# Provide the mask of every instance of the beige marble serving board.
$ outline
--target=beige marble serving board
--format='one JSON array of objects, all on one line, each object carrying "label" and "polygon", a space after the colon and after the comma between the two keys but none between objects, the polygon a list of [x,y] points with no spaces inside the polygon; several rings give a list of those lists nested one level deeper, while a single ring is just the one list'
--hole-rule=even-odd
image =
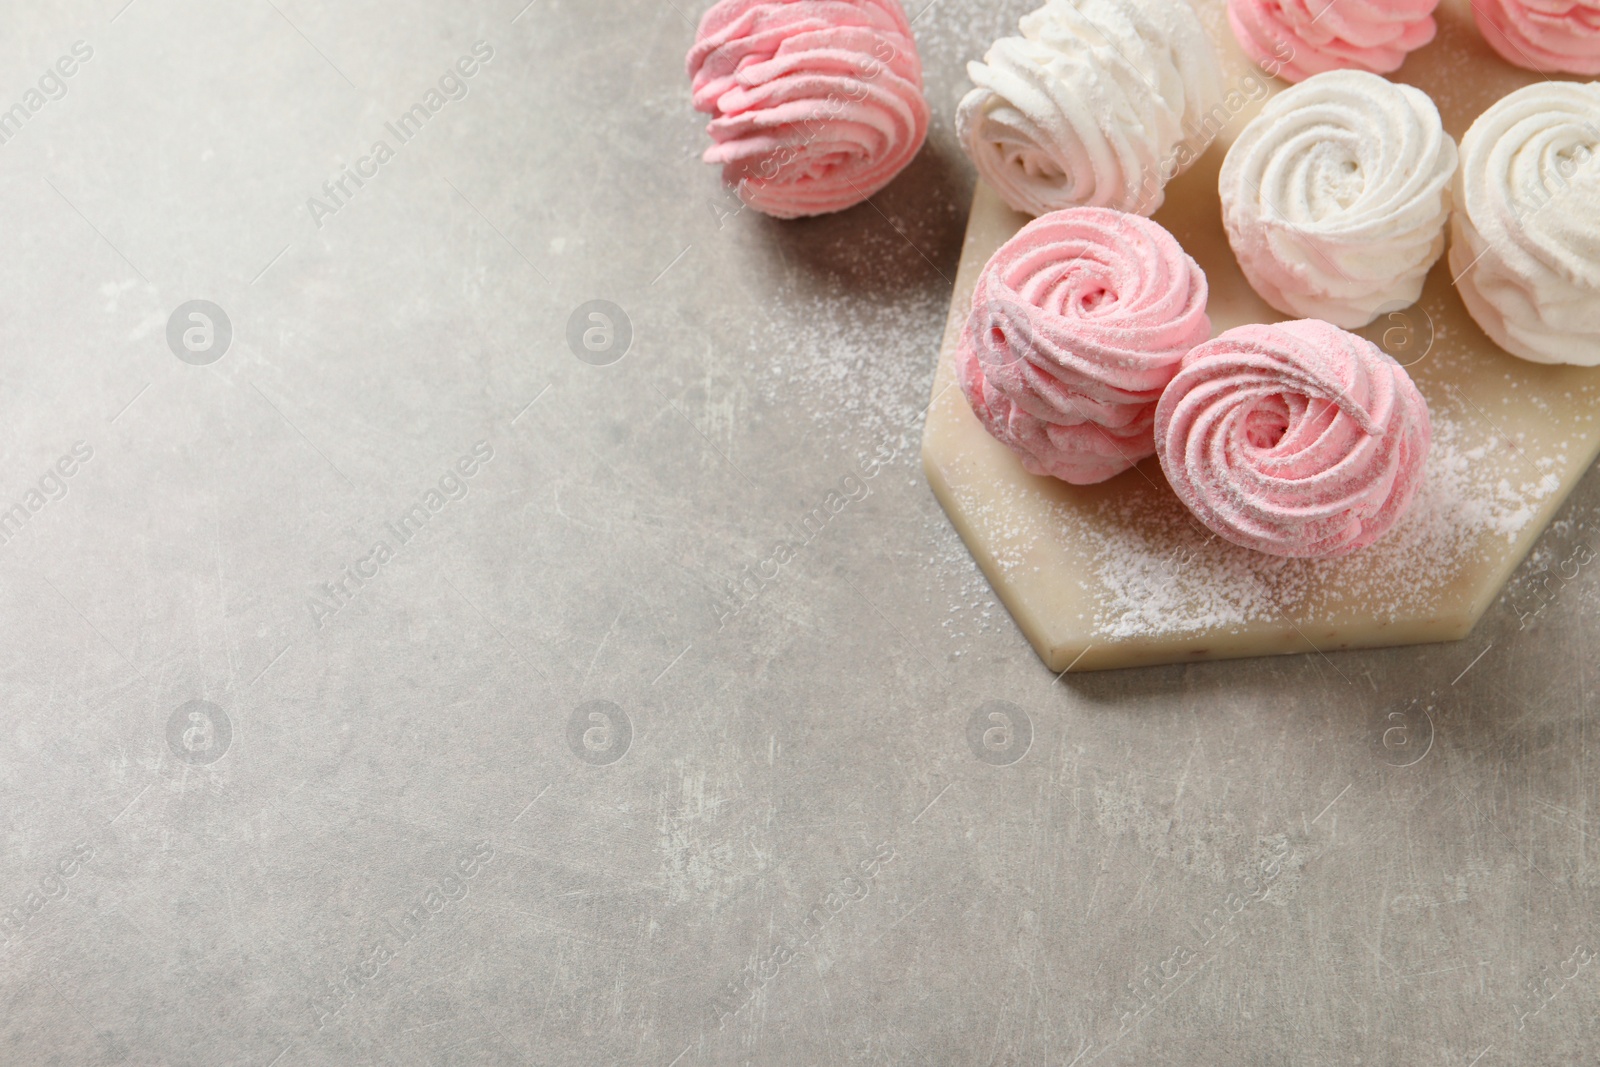
[{"label": "beige marble serving board", "polygon": [[[1426,486],[1399,528],[1370,549],[1332,562],[1277,560],[1214,540],[1189,517],[1168,487],[1154,458],[1102,485],[1080,488],[1026,473],[1009,450],[985,433],[953,379],[952,356],[979,272],[993,251],[1026,222],[980,182],[975,195],[924,433],[922,463],[933,489],[990,582],[1045,663],[1057,672],[1461,639],[1474,626],[1600,449],[1600,369],[1532,365],[1500,351],[1471,321],[1453,288],[1445,258],[1434,267],[1421,300],[1361,331],[1406,364],[1429,403],[1436,431]],[[1173,232],[1208,275],[1213,333],[1246,323],[1282,321],[1246,284],[1226,242],[1215,184],[1225,150],[1269,93],[1286,87],[1251,65],[1233,41],[1220,0],[1196,4],[1225,57],[1228,121],[1201,161],[1172,185],[1156,219]],[[1476,116],[1504,94],[1541,77],[1501,62],[1481,39],[1465,0],[1445,0],[1439,10],[1440,34],[1394,77],[1430,92],[1457,141]]]}]

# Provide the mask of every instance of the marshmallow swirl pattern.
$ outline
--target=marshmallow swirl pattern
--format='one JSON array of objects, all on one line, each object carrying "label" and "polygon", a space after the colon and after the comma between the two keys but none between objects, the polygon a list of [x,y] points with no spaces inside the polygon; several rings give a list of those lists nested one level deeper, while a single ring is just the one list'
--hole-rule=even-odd
[{"label": "marshmallow swirl pattern", "polygon": [[1542,82],[1514,92],[1483,112],[1463,137],[1449,262],[1464,304],[1486,334],[1508,352],[1534,362],[1600,365],[1600,218],[1594,207],[1600,200],[1600,83]]},{"label": "marshmallow swirl pattern", "polygon": [[1458,166],[1458,148],[1444,130],[1436,107],[1425,93],[1364,71],[1322,73],[1275,96],[1242,132],[1225,157],[1219,181],[1224,220],[1231,245],[1250,284],[1274,308],[1293,316],[1324,319],[1346,329],[1367,325],[1383,312],[1411,305],[1419,298],[1426,274],[1445,249],[1444,229],[1450,210],[1450,182]]},{"label": "marshmallow swirl pattern", "polygon": [[1209,529],[1232,543],[1276,556],[1331,559],[1367,547],[1390,530],[1411,502],[1420,483],[1432,432],[1426,403],[1404,370],[1372,343],[1317,319],[1271,325],[1247,325],[1230,330],[1191,351],[1159,403],[1155,432],[1160,463],[1177,495]]},{"label": "marshmallow swirl pattern", "polygon": [[1291,82],[1299,82],[1315,74],[1340,69],[1355,69],[1389,74],[1401,66],[1407,54],[1431,42],[1438,29],[1432,14],[1440,0],[1228,0],[1228,19],[1243,50],[1264,69]]},{"label": "marshmallow swirl pattern", "polygon": [[1511,64],[1545,73],[1562,72],[1593,76],[1600,73],[1600,0],[1473,0],[1474,16],[1486,41]]},{"label": "marshmallow swirl pattern", "polygon": [[930,111],[923,94],[921,65],[906,17],[897,0],[721,0],[705,13],[687,60],[695,108],[713,115],[707,129],[715,143],[702,155],[705,162],[722,165],[724,178],[750,206],[775,217],[790,218],[835,212],[862,202],[888,184],[916,155],[926,136]]},{"label": "marshmallow swirl pattern", "polygon": [[1021,37],[1006,37],[992,45],[983,62],[968,64],[973,85],[956,111],[958,138],[980,173],[1013,209],[1035,216],[1074,206],[1097,206],[1149,215],[1162,204],[1164,185],[1198,158],[1208,142],[1202,120],[1223,98],[1220,67],[1209,37],[1186,0],[1051,0],[1020,20]]},{"label": "marshmallow swirl pattern", "polygon": [[1027,225],[995,253],[980,276],[956,356],[957,378],[975,414],[993,436],[1010,447],[1030,473],[1053,476],[1074,484],[1093,484],[1118,474],[1154,452],[1153,427],[1156,403],[1186,352],[1210,336],[1205,275],[1167,230],[1144,218],[1100,208],[1079,208],[1048,214]]}]

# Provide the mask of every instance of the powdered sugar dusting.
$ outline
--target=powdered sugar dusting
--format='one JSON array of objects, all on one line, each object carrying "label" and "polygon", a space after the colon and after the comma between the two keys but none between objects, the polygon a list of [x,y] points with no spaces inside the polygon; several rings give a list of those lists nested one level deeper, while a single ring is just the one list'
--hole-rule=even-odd
[{"label": "powdered sugar dusting", "polygon": [[[762,360],[748,367],[767,404],[802,408],[819,427],[830,431],[813,439],[812,446],[822,451],[838,440],[869,451],[881,444],[899,454],[914,451],[928,403],[928,352],[936,347],[943,320],[943,300],[935,289],[924,293],[906,294],[897,302],[822,297],[797,301],[793,311],[785,311],[783,318],[753,332],[749,350]],[[904,368],[905,373],[888,373],[894,367]]]}]

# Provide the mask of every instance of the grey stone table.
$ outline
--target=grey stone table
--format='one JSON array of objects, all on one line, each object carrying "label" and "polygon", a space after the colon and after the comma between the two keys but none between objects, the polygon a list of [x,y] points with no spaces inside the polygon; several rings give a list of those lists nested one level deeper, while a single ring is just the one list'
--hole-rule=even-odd
[{"label": "grey stone table", "polygon": [[1045,672],[996,602],[921,478],[916,445],[973,178],[949,132],[966,60],[1010,25],[1027,1],[936,0],[916,16],[936,131],[915,165],[868,207],[788,225],[741,211],[707,166],[681,63],[704,1],[65,0],[7,7],[0,39],[0,282],[0,1064],[402,1064],[1555,1064],[1593,1056],[1600,1000],[1589,717],[1598,699],[1600,480],[1588,478],[1482,626],[1459,645],[1065,676]]}]

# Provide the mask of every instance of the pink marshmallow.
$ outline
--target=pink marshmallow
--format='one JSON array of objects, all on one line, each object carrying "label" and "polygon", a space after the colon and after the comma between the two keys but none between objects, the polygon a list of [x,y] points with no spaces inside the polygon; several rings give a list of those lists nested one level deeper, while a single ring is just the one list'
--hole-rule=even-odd
[{"label": "pink marshmallow", "polygon": [[1014,450],[1027,471],[1081,485],[1104,481],[1154,453],[1155,404],[1186,353],[1209,336],[1206,276],[1170,233],[1149,219],[1104,208],[1082,207],[1052,212],[1029,223],[995,253],[981,273],[956,356],[957,378],[973,410],[991,434]]},{"label": "pink marshmallow", "polygon": [[1514,65],[1544,73],[1568,73],[1592,76],[1600,73],[1600,0],[1473,0],[1474,16],[1485,39],[1503,58]]},{"label": "pink marshmallow", "polygon": [[1428,44],[1438,30],[1432,14],[1440,0],[1228,0],[1228,19],[1243,50],[1268,73],[1296,83],[1312,75],[1336,69],[1356,69],[1385,74],[1398,70],[1408,53]]},{"label": "pink marshmallow", "polygon": [[864,201],[887,185],[915,156],[928,134],[929,109],[923,94],[921,65],[906,17],[897,0],[721,0],[706,12],[687,60],[695,108],[713,116],[707,128],[714,142],[702,158],[723,167],[723,176],[749,206],[778,218],[792,218],[838,211]]},{"label": "pink marshmallow", "polygon": [[1232,543],[1278,556],[1331,559],[1367,547],[1389,531],[1408,507],[1420,484],[1432,434],[1427,405],[1404,369],[1373,343],[1319,320],[1308,319],[1274,325],[1247,325],[1230,330],[1190,352],[1158,404],[1154,434],[1161,464],[1175,493],[1209,529]]}]

